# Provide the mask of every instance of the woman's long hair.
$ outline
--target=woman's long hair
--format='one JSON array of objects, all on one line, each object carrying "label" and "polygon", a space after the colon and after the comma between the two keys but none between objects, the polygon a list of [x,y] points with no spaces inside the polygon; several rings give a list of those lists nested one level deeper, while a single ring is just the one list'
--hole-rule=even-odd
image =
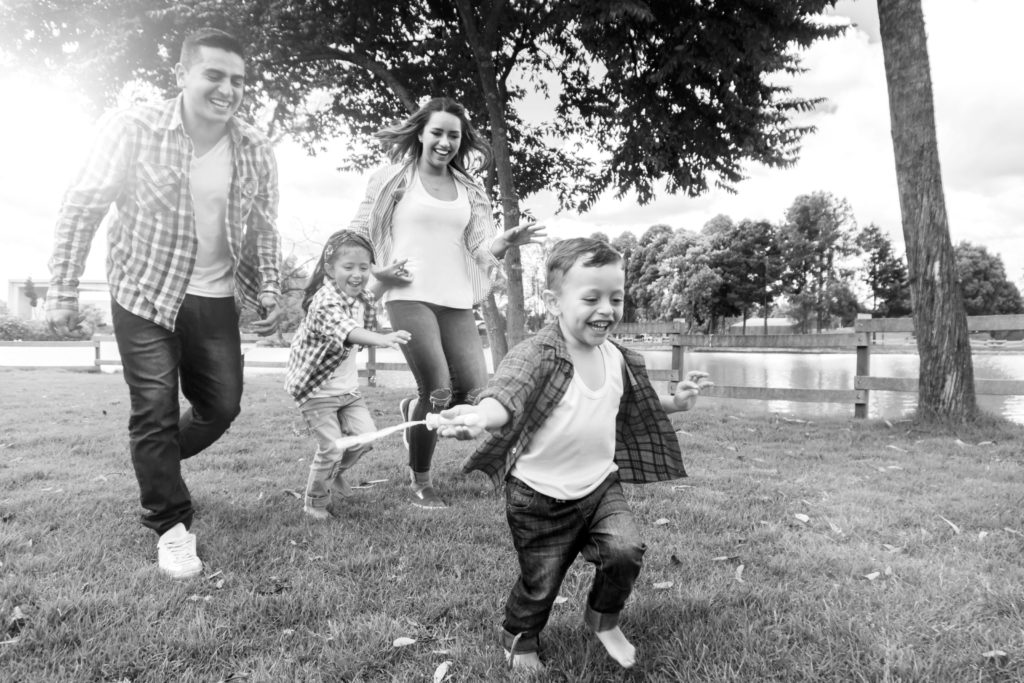
[{"label": "woman's long hair", "polygon": [[312,298],[323,285],[326,275],[326,268],[334,259],[342,247],[359,247],[365,249],[370,255],[370,262],[374,263],[374,251],[372,245],[367,238],[349,229],[342,229],[332,234],[326,242],[312,274],[305,288],[302,304],[303,311],[307,313]]},{"label": "woman's long hair", "polygon": [[424,150],[418,136],[424,129],[431,115],[437,112],[444,112],[455,116],[460,120],[462,131],[460,147],[450,164],[463,173],[467,173],[467,168],[474,155],[480,157],[479,168],[488,167],[493,156],[490,147],[475,128],[470,124],[466,110],[461,104],[447,97],[437,97],[430,100],[421,106],[415,113],[403,120],[379,131],[374,134],[383,144],[391,161],[396,163],[409,159],[418,159]]}]

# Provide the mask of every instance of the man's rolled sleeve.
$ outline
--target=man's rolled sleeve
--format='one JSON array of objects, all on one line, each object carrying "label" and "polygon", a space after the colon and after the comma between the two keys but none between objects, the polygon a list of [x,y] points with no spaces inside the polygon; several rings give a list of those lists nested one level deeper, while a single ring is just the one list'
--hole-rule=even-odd
[{"label": "man's rolled sleeve", "polygon": [[85,160],[64,196],[55,230],[54,248],[49,261],[51,276],[45,306],[47,310],[78,310],[78,286],[95,234],[112,204],[123,187],[128,165],[132,137],[122,117],[115,113],[101,120],[94,142]]},{"label": "man's rolled sleeve", "polygon": [[276,226],[279,198],[277,162],[273,151],[268,145],[264,151],[260,187],[254,199],[250,229],[255,230],[258,266],[261,284],[259,294],[270,294],[280,297],[281,291],[280,279],[281,245],[280,236]]}]

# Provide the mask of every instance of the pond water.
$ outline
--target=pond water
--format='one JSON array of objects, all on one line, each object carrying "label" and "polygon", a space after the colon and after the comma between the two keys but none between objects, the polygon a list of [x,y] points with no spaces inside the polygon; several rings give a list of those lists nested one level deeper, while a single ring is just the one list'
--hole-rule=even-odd
[{"label": "pond water", "polygon": [[[708,372],[717,385],[729,386],[822,389],[852,389],[856,363],[854,354],[687,352],[684,356],[684,371],[697,370]],[[975,379],[1024,380],[1024,354],[973,354]],[[752,409],[759,406],[770,412],[804,416],[853,416],[853,404],[743,400]],[[916,393],[874,391],[869,393],[868,415],[873,418],[897,419],[909,415],[916,407]],[[918,376],[919,361],[916,354],[876,354],[871,356],[871,375],[878,377],[901,377],[914,378]],[[978,405],[987,412],[1024,424],[1024,396],[992,396],[978,394]],[[671,351],[648,350],[643,352],[650,368],[667,369],[671,367]]]}]

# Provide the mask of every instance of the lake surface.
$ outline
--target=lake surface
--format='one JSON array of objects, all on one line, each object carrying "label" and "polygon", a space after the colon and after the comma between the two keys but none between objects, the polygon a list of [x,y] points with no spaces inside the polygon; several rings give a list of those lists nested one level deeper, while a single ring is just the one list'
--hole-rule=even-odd
[{"label": "lake surface", "polygon": [[[697,370],[707,371],[716,384],[728,386],[823,389],[852,389],[856,365],[855,354],[687,352],[684,356],[684,371]],[[853,404],[742,400],[745,407],[803,417],[824,416],[853,416]],[[973,354],[975,379],[1024,380],[1024,354]],[[893,392],[872,390],[869,395],[868,416],[874,418],[896,419],[907,416],[916,408],[917,397],[915,393]],[[873,354],[870,359],[872,376],[917,378],[920,361],[916,354]],[[978,394],[978,406],[990,413],[1024,424],[1024,396],[991,396]],[[671,351],[650,350],[643,352],[650,368],[667,369],[671,367]]]}]

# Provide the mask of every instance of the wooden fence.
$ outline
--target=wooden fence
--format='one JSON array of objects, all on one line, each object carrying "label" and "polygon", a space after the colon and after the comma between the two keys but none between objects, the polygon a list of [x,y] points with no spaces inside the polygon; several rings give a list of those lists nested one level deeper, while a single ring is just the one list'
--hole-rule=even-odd
[{"label": "wooden fence", "polygon": [[[697,349],[727,351],[767,350],[851,352],[855,356],[856,370],[852,387],[836,389],[784,388],[717,385],[704,391],[707,396],[734,399],[853,404],[856,418],[866,418],[870,391],[918,392],[918,378],[875,377],[870,374],[871,351],[879,333],[913,333],[913,318],[857,319],[852,333],[800,334],[699,335],[687,334],[680,323],[622,323],[616,328],[615,337],[626,345],[657,339],[671,348],[671,365],[669,369],[649,369],[651,380],[668,381],[670,392],[682,377],[685,353]],[[120,365],[120,359],[103,358],[101,346],[114,340],[112,336],[96,336],[92,341],[70,342],[0,342],[0,346],[67,347],[95,346],[94,367],[98,370],[103,366]],[[973,332],[1024,330],[1024,315],[968,317],[968,329]],[[975,379],[975,392],[984,395],[1024,395],[1024,380],[989,380]],[[375,349],[370,347],[365,366],[358,371],[372,385],[376,385],[377,371],[409,371],[405,363],[377,362]],[[259,361],[246,359],[246,367],[284,369],[284,361]],[[900,349],[908,353],[916,353],[916,345]]]},{"label": "wooden fence", "polygon": [[[717,385],[704,390],[703,395],[730,399],[773,400],[820,403],[825,402],[853,404],[855,418],[867,418],[869,394],[872,390],[917,393],[918,378],[875,377],[870,375],[870,356],[878,333],[913,333],[913,318],[857,319],[852,333],[814,334],[687,335],[680,323],[640,323],[620,324],[616,329],[616,335],[628,343],[628,337],[661,337],[672,347],[671,369],[648,371],[653,380],[668,380],[671,390],[681,378],[686,350],[698,348],[724,351],[759,349],[801,351],[832,350],[855,352],[856,366],[853,387],[843,389],[779,388]],[[1024,330],[1024,315],[968,316],[968,327],[971,332],[1006,331]],[[986,395],[1024,395],[1024,380],[975,380],[976,393]],[[914,345],[905,350],[909,353],[917,353]]]}]

